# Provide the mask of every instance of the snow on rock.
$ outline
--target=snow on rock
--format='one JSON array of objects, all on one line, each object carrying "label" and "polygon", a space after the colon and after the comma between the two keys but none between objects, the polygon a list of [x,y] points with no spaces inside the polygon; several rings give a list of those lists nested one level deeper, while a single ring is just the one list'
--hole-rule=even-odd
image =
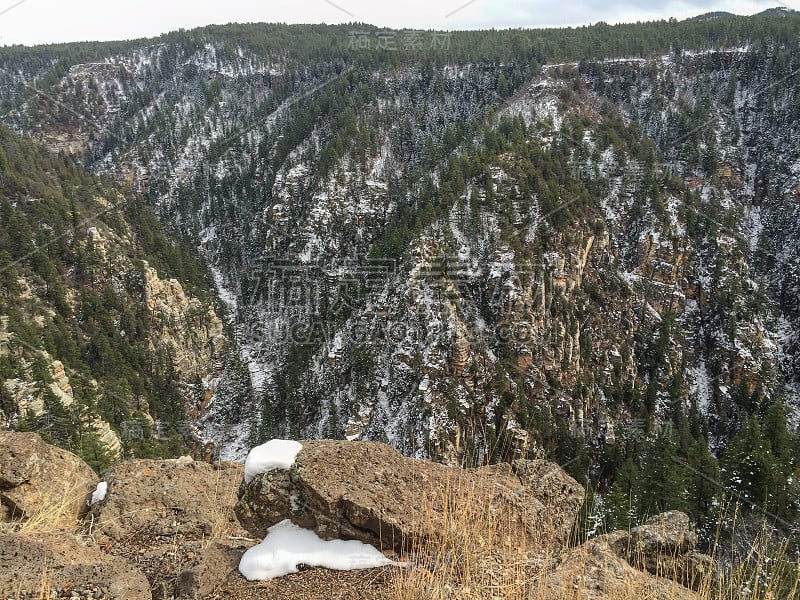
[{"label": "snow on rock", "polygon": [[701,359],[699,365],[692,370],[693,382],[691,389],[697,400],[699,410],[703,414],[707,414],[709,409],[711,400],[713,396],[713,386],[716,380],[712,378],[706,366],[705,361]]},{"label": "snow on rock", "polygon": [[102,481],[97,484],[96,488],[92,494],[91,498],[89,502],[89,506],[92,506],[98,503],[103,501],[106,497],[108,484],[104,481]]},{"label": "snow on rock", "polygon": [[239,571],[248,580],[268,580],[299,571],[298,565],[302,564],[313,567],[323,567],[336,570],[354,570],[380,567],[389,565],[404,566],[389,559],[374,547],[356,540],[337,540],[325,541],[321,539],[312,531],[298,527],[289,520],[285,520],[269,528],[267,537],[258,545],[246,551],[239,564]]},{"label": "snow on rock", "polygon": [[251,450],[246,458],[244,476],[245,483],[250,483],[257,475],[277,469],[287,470],[291,468],[297,455],[302,448],[302,444],[296,441],[274,439]]}]

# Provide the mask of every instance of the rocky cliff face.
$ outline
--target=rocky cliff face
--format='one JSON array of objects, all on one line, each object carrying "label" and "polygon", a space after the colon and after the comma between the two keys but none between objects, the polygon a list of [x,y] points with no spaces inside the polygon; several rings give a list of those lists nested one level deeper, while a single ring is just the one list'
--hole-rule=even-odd
[{"label": "rocky cliff face", "polygon": [[[49,366],[48,370],[51,380],[44,392],[41,388],[43,382],[33,379],[29,371],[24,378],[6,379],[3,384],[9,396],[11,404],[7,409],[15,411],[22,418],[35,420],[42,418],[48,419],[49,409],[45,402],[45,394],[48,389],[60,406],[67,410],[72,410],[76,408],[72,387],[64,366],[61,361],[53,360],[49,353],[44,352],[40,355]],[[108,422],[99,417],[89,417],[84,424],[90,427],[98,436],[100,441],[113,458],[121,458],[122,445],[119,435],[113,430]],[[13,336],[9,336],[8,343],[9,351],[13,348],[17,348]],[[96,389],[97,381],[92,381],[88,383]]]},{"label": "rocky cliff face", "polygon": [[222,322],[212,306],[195,297],[186,294],[180,282],[173,278],[166,281],[160,278],[158,272],[144,262],[144,303],[154,323],[153,349],[160,347],[170,347],[175,369],[185,381],[204,378],[208,375],[218,375],[222,367],[219,363],[218,354],[225,344]]},{"label": "rocky cliff face", "polygon": [[[111,49],[97,48],[104,60],[78,62],[59,74],[51,90],[58,106],[21,101],[8,120],[56,145],[71,135],[93,145],[83,156],[92,170],[125,181],[149,196],[163,220],[196,240],[231,314],[237,343],[214,358],[215,319],[185,303],[170,283],[154,284],[152,302],[165,293],[183,314],[161,307],[159,331],[175,340],[175,367],[193,376],[202,372],[192,357],[237,363],[222,386],[209,383],[195,413],[205,415],[208,435],[223,435],[225,456],[241,455],[246,440],[282,436],[383,440],[411,455],[471,464],[576,446],[614,454],[614,445],[690,416],[715,451],[723,448],[742,418],[778,397],[797,404],[794,382],[796,294],[792,254],[797,176],[793,89],[781,82],[795,59],[783,25],[755,19],[749,45],[732,47],[711,23],[708,38],[685,35],[697,48],[655,50],[639,56],[530,65],[456,59],[432,62],[335,51],[310,66],[299,48],[279,53],[248,41],[230,43],[223,28]],[[65,106],[94,126],[68,116]]]},{"label": "rocky cliff face", "polygon": [[0,297],[0,413],[4,427],[39,431],[53,440],[88,457],[96,469],[105,469],[143,439],[142,429],[152,428],[160,439],[179,433],[183,441],[199,444],[186,413],[194,418],[201,412],[204,398],[224,369],[219,353],[224,341],[223,327],[199,261],[178,242],[167,242],[150,210],[136,197],[98,181],[34,144],[3,129],[0,136],[3,237],[0,241],[3,279]]},{"label": "rocky cliff face", "polygon": [[[166,355],[175,374],[175,381],[183,390],[185,404],[196,416],[201,409],[203,396],[224,369],[218,354],[225,343],[222,322],[211,303],[185,292],[180,282],[175,279],[163,280],[156,269],[143,262],[139,280],[119,278],[116,282],[128,297],[133,310],[146,311],[150,331],[148,341],[150,353]],[[33,345],[11,332],[7,333],[6,352],[28,366],[15,372],[15,377],[5,380],[3,384],[12,402],[6,409],[6,419],[46,420],[58,430],[58,424],[53,422],[51,400],[67,411],[78,410],[69,376],[79,378],[81,387],[89,386],[97,394],[103,394],[102,385],[93,378],[89,379],[77,370],[67,367],[47,351],[37,351]],[[120,256],[120,247],[111,242],[105,242],[94,227],[95,248],[103,249],[101,255],[107,262],[99,267],[107,272],[132,273],[137,268],[134,262]],[[94,430],[107,450],[115,457],[120,458],[122,448],[120,422],[113,429],[107,420],[90,415],[85,418],[85,424]],[[33,366],[38,359],[47,365],[45,379],[38,379]],[[102,286],[107,282],[98,276],[93,285]],[[204,381],[196,390],[191,386]],[[124,338],[127,332],[122,328],[120,335]],[[30,298],[37,303],[40,298]],[[76,293],[76,313],[78,304]]]},{"label": "rocky cliff face", "polygon": [[[618,102],[622,118],[639,124],[657,140],[686,109],[681,99],[696,97],[697,69],[726,82],[736,61],[761,59],[751,50],[614,62],[546,66],[487,121],[488,128],[501,127],[499,116],[524,119],[530,142],[548,153],[567,143],[564,157],[575,179],[589,187],[594,210],[576,210],[585,191],[555,199],[526,181],[526,158],[511,150],[485,166],[487,179],[462,174],[463,187],[448,202],[447,210],[409,240],[408,255],[365,260],[385,243],[380,232],[401,214],[394,187],[419,175],[406,194],[443,193],[436,182],[452,174],[452,166],[437,167],[429,179],[418,167],[427,144],[452,126],[479,121],[491,104],[502,69],[469,67],[424,73],[414,66],[370,73],[370,83],[352,75],[320,74],[307,84],[361,85],[370,92],[355,100],[349,125],[319,106],[313,125],[297,133],[291,94],[257,127],[250,122],[254,107],[283,95],[280,78],[295,67],[251,54],[227,56],[213,42],[181,59],[182,76],[158,94],[166,79],[151,66],[168,54],[168,46],[157,45],[110,57],[107,63],[74,65],[58,84],[59,102],[91,114],[106,140],[92,149],[92,166],[152,192],[163,214],[172,216],[199,238],[223,294],[230,297],[251,382],[263,401],[245,411],[262,419],[255,431],[387,440],[407,453],[458,460],[471,453],[485,453],[487,427],[521,453],[544,441],[531,438],[531,420],[557,419],[590,437],[614,436],[612,422],[632,419],[637,410],[630,398],[645,394],[652,419],[665,418],[670,380],[682,377],[684,403],[697,402],[710,420],[728,421],[740,403],[737,394],[769,396],[777,386],[779,330],[770,304],[737,314],[737,326],[719,312],[722,301],[742,286],[760,290],[752,248],[739,242],[759,219],[749,206],[767,191],[754,188],[775,165],[749,169],[743,153],[726,145],[717,173],[701,172],[665,146],[665,160],[689,189],[669,188],[656,205],[640,204],[646,191],[637,153],[624,140],[609,144],[603,136],[616,122],[603,103]],[[176,340],[176,366],[197,375],[210,357],[219,324],[185,303],[173,286],[146,278],[148,308],[160,303],[161,334]],[[667,320],[666,362],[649,375],[643,365],[647,342]],[[366,143],[335,155],[325,152],[333,129],[348,126]],[[69,130],[54,117],[36,117],[38,135],[53,142]],[[668,81],[671,117],[653,113],[652,86]],[[711,211],[724,227],[694,239],[686,229]],[[403,116],[418,98],[433,93],[433,100],[412,120]],[[210,81],[217,95],[204,104],[190,89]],[[755,94],[757,82],[741,81],[737,98]],[[178,144],[168,151],[158,143],[155,130]],[[237,98],[242,85],[251,90],[247,104]],[[156,123],[156,114],[170,115],[166,129]],[[758,116],[757,102],[746,109]]]}]

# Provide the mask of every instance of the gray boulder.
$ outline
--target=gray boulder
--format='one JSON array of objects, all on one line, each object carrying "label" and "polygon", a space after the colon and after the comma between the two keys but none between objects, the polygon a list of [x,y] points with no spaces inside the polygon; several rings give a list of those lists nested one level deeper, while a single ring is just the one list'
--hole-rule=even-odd
[{"label": "gray boulder", "polygon": [[517,461],[513,464],[474,470],[464,470],[404,457],[390,446],[371,442],[305,441],[290,471],[277,470],[256,476],[249,484],[242,483],[235,509],[242,527],[263,538],[268,528],[287,518],[302,527],[312,529],[325,539],[356,539],[380,548],[406,552],[441,534],[447,522],[452,525],[454,514],[469,511],[480,515],[476,535],[491,539],[524,539],[530,545],[548,540],[558,543],[566,541],[585,494],[582,486],[555,465],[541,461]]},{"label": "gray boulder", "polygon": [[698,539],[687,514],[677,511],[671,511],[650,518],[642,525],[632,529],[628,532],[616,532],[605,537],[614,552],[638,569],[679,582],[685,586],[694,589],[699,589],[713,575],[713,562],[711,557],[695,551]]},{"label": "gray boulder", "polygon": [[654,575],[634,567],[612,547],[617,540],[617,533],[623,532],[616,532],[607,536],[602,536],[570,550],[560,557],[558,566],[540,582],[534,584],[540,596],[552,600],[572,600],[579,598],[586,600],[607,600],[611,598],[630,598],[637,597],[650,600],[700,600],[701,596],[669,578]]},{"label": "gray boulder", "polygon": [[45,443],[37,433],[0,432],[0,502],[5,507],[0,513],[0,520],[11,521],[40,520],[43,528],[61,527],[71,529],[75,528],[81,515],[86,512],[86,500],[99,481],[93,470],[79,457],[65,450]]},{"label": "gray boulder", "polygon": [[60,590],[67,592],[81,590],[113,600],[147,600],[151,598],[150,586],[145,576],[126,560],[106,554],[95,547],[88,547],[67,531],[26,535],[14,533],[0,535],[0,597],[17,597],[23,595],[38,598],[42,590]]},{"label": "gray boulder", "polygon": [[89,515],[97,534],[115,541],[129,541],[135,538],[169,538],[179,536],[184,539],[206,539],[223,535],[238,527],[232,511],[243,466],[235,463],[207,464],[186,457],[176,460],[130,460],[117,465],[107,476],[108,487],[105,500],[93,506]]}]

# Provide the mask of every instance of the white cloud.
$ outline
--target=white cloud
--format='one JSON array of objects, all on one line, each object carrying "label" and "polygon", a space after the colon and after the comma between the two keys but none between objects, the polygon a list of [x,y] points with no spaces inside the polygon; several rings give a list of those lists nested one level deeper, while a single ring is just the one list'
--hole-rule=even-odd
[{"label": "white cloud", "polygon": [[[399,2],[376,2],[372,0],[149,0],[25,0],[16,6],[19,0],[0,0],[0,28],[0,44],[26,44],[89,40],[112,40],[154,36],[171,30],[232,22],[343,23],[357,21],[395,28],[443,29],[559,26],[589,24],[602,20],[610,23],[675,17],[679,19],[714,10],[724,10],[741,14],[750,14],[776,4],[775,0],[672,0],[656,3],[646,0],[626,0],[611,3],[606,0],[580,0],[570,3],[539,0],[475,0],[467,5],[467,0],[403,0]],[[789,3],[800,4],[800,0],[783,0]]]}]

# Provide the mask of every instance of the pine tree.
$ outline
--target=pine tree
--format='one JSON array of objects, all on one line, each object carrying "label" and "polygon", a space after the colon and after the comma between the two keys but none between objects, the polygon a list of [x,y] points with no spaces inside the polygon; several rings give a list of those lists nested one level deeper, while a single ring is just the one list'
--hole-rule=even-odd
[{"label": "pine tree", "polygon": [[97,433],[93,431],[84,431],[73,444],[78,455],[101,477],[105,474],[112,465],[114,461],[114,457],[100,439]]},{"label": "pine tree", "polygon": [[783,472],[788,475],[793,469],[796,457],[792,450],[792,437],[788,428],[788,409],[782,402],[772,402],[768,408],[763,423],[763,436],[768,443],[773,456],[779,461]]},{"label": "pine tree", "polygon": [[639,502],[639,511],[641,516],[657,514],[669,510],[687,510],[686,494],[687,472],[678,459],[678,444],[670,430],[664,429],[654,438],[648,441],[643,456],[640,474],[636,482],[636,492]]},{"label": "pine tree", "polygon": [[7,300],[13,300],[19,294],[20,290],[17,273],[11,255],[4,250],[0,252],[0,302]]},{"label": "pine tree", "polygon": [[639,501],[637,496],[636,483],[639,473],[638,468],[631,458],[629,457],[617,472],[615,480],[610,490],[603,499],[602,517],[604,530],[609,531],[620,529],[628,529],[635,524],[638,519],[639,508]]},{"label": "pine tree", "polygon": [[714,501],[721,490],[721,485],[719,481],[719,466],[716,460],[709,450],[707,442],[704,437],[698,437],[688,450],[687,461],[689,471],[687,479],[687,488],[688,496],[687,501],[689,514],[696,522],[708,524],[715,519],[713,512]]},{"label": "pine tree", "polygon": [[772,453],[771,445],[764,437],[761,425],[754,414],[744,425],[729,444],[722,459],[721,472],[726,488],[743,501],[744,505],[750,508],[760,508],[780,515],[784,507],[783,491],[786,486],[786,477],[782,474],[780,463]]}]

